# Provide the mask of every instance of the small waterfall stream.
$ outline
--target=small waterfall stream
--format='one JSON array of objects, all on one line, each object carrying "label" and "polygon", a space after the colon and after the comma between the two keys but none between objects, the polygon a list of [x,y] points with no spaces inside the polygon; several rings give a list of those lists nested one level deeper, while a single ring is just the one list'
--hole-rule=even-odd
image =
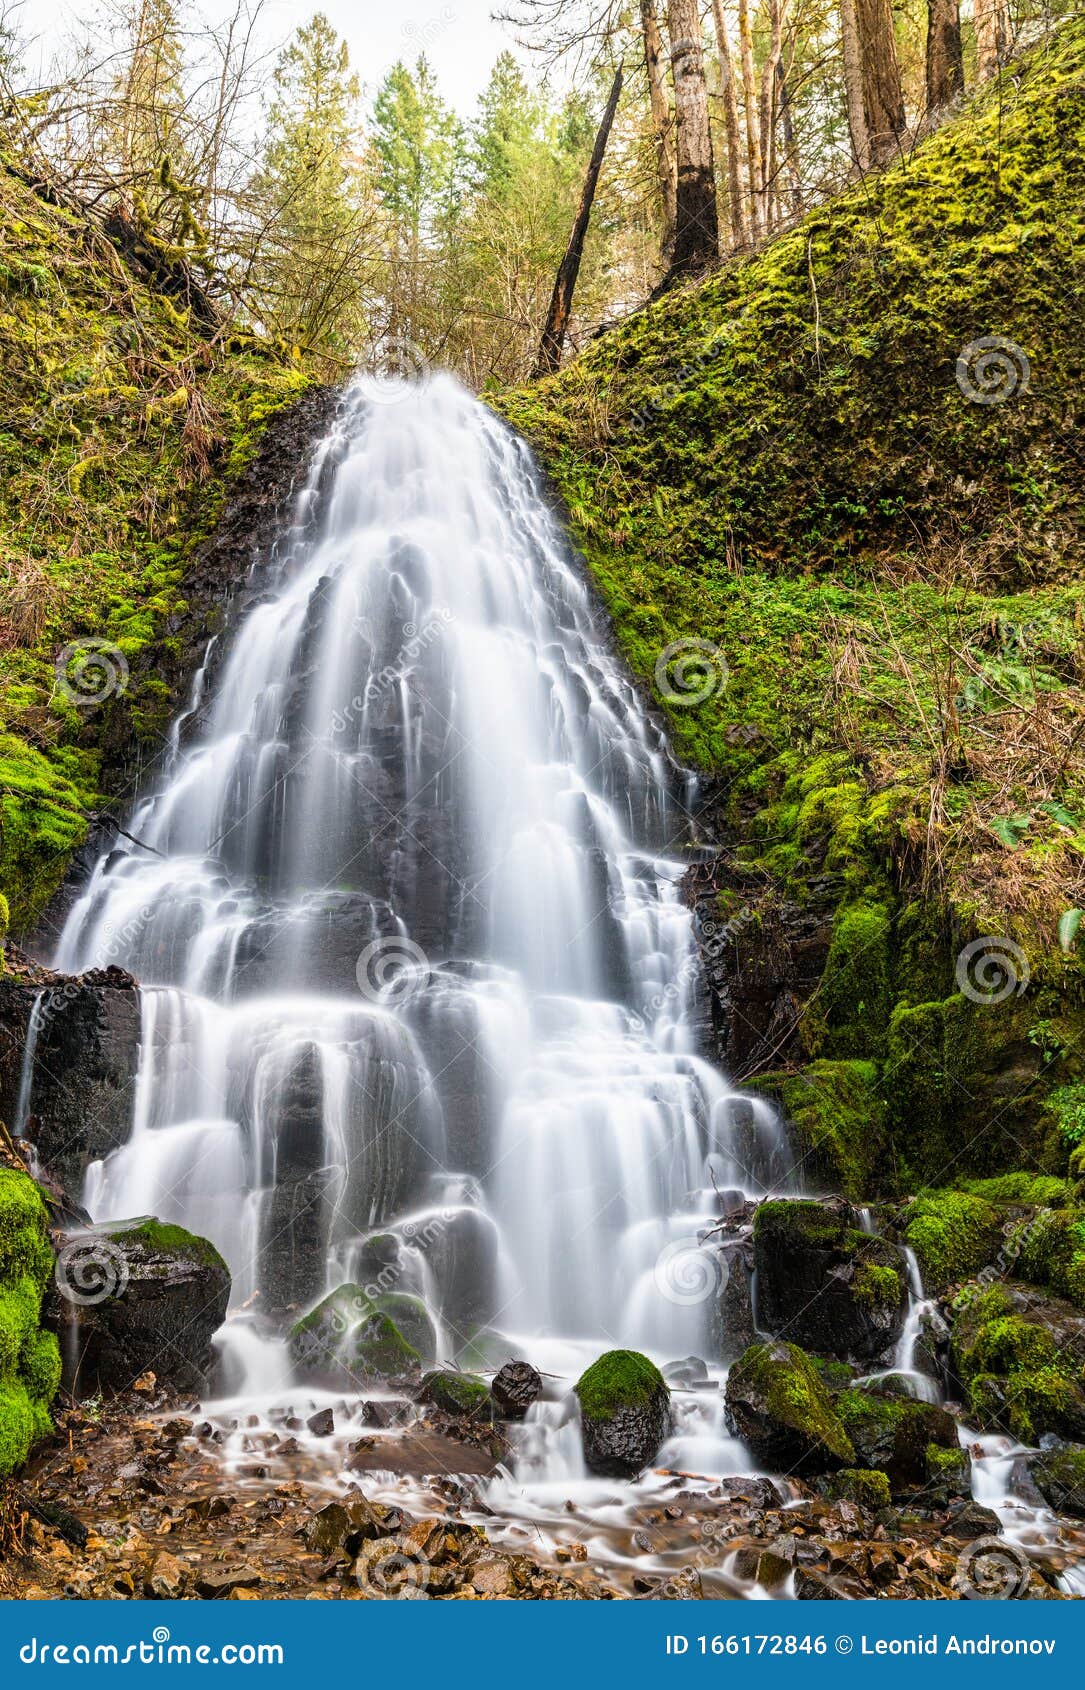
[{"label": "small waterfall stream", "polygon": [[[672,1294],[660,1267],[714,1216],[714,1185],[760,1195],[781,1155],[780,1129],[768,1106],[737,1095],[697,1049],[691,1026],[701,975],[690,915],[680,892],[694,791],[611,649],[608,631],[545,498],[527,448],[449,378],[439,377],[382,405],[353,390],[321,445],[275,552],[254,565],[255,600],[230,642],[209,654],[172,736],[165,779],[138,804],[127,839],[102,856],[62,932],[55,964],[70,972],[119,961],[142,981],[143,1039],[130,1141],[89,1171],[84,1199],[95,1220],[150,1212],[211,1237],[231,1263],[235,1305],[297,1312],[346,1280],[368,1281],[379,1249],[390,1287],[426,1298],[448,1358],[485,1338],[569,1369],[620,1343],[662,1358],[707,1351],[710,1302]],[[270,1330],[241,1314],[223,1331],[226,1387],[238,1399],[282,1377]]]}]

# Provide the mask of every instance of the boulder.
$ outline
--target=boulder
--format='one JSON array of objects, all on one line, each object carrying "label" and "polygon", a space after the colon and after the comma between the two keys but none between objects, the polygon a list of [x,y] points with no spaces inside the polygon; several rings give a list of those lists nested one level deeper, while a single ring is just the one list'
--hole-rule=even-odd
[{"label": "boulder", "polygon": [[890,1242],[859,1230],[853,1223],[853,1213],[846,1205],[778,1199],[760,1204],[754,1222],[754,1260],[757,1277],[757,1316],[760,1329],[823,1355],[869,1360],[890,1350],[901,1334],[907,1309],[907,1281],[900,1252]]},{"label": "boulder", "polygon": [[379,1380],[401,1381],[417,1376],[422,1358],[381,1303],[394,1304],[402,1317],[411,1319],[417,1332],[423,1330],[422,1317],[428,1320],[424,1307],[417,1299],[390,1293],[374,1302],[358,1284],[347,1283],[333,1291],[289,1330],[288,1349],[298,1378],[338,1389]]},{"label": "boulder", "polygon": [[951,1321],[950,1372],[970,1410],[970,1416],[982,1426],[1004,1429],[1025,1444],[1036,1444],[1045,1432],[1076,1443],[1085,1441],[1085,1315],[1071,1304],[1026,1285],[1004,1280],[988,1287],[977,1281],[964,1286],[945,1311]]},{"label": "boulder", "polygon": [[840,1469],[826,1481],[826,1494],[833,1501],[845,1500],[866,1512],[875,1513],[879,1510],[890,1506],[891,1498],[888,1477],[876,1469]]},{"label": "boulder", "polygon": [[856,1451],[859,1465],[886,1473],[893,1496],[927,1486],[931,1469],[930,1448],[946,1450],[955,1456],[959,1449],[956,1423],[946,1410],[936,1405],[911,1398],[883,1395],[873,1391],[853,1389],[841,1392],[835,1400],[836,1413]]},{"label": "boulder", "polygon": [[860,1466],[851,1442],[833,1406],[831,1397],[809,1357],[797,1345],[779,1341],[751,1345],[729,1372],[726,1387],[726,1411],[728,1423],[735,1435],[747,1443],[758,1462],[769,1469],[804,1476]]},{"label": "boulder", "polygon": [[491,1404],[490,1391],[484,1380],[474,1375],[448,1369],[430,1371],[423,1378],[416,1400],[427,1403],[456,1418],[482,1418],[490,1412]]},{"label": "boulder", "polygon": [[542,1391],[542,1379],[538,1371],[527,1361],[511,1361],[502,1366],[494,1377],[491,1386],[491,1393],[498,1411],[509,1419],[523,1419],[529,1408],[540,1398]]},{"label": "boulder", "polygon": [[1056,1513],[1085,1520],[1085,1448],[1077,1447],[1048,1448],[1030,1459],[1029,1466],[1032,1478],[1044,1499]]},{"label": "boulder", "polygon": [[113,1396],[128,1391],[142,1374],[153,1373],[157,1383],[181,1392],[202,1392],[207,1386],[213,1359],[212,1336],[225,1318],[231,1284],[229,1268],[212,1243],[179,1227],[148,1218],[126,1223],[107,1223],[62,1236],[47,1315],[57,1332],[64,1361],[66,1389],[78,1396]]},{"label": "boulder", "polygon": [[606,1476],[633,1477],[654,1459],[670,1428],[670,1391],[659,1370],[643,1355],[629,1350],[616,1350],[605,1353],[585,1371],[574,1388],[580,1405],[584,1457],[589,1470]]}]

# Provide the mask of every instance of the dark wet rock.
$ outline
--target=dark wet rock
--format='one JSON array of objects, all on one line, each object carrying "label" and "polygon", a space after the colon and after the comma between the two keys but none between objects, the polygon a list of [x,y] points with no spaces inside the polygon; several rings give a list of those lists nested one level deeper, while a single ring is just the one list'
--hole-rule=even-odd
[{"label": "dark wet rock", "polygon": [[27,1133],[46,1176],[64,1191],[80,1192],[87,1167],[127,1142],[130,1130],[140,1035],[140,1002],[137,982],[123,969],[112,967],[77,976],[53,976],[38,1000],[37,990],[19,981],[0,978],[0,1117],[13,1121],[32,1009],[37,1028]]},{"label": "dark wet rock", "polygon": [[58,1334],[65,1369],[64,1386],[75,1396],[114,1395],[130,1390],[146,1375],[154,1388],[198,1392],[206,1389],[213,1363],[212,1336],[225,1317],[231,1282],[228,1267],[211,1243],[178,1227],[148,1219],[133,1223],[107,1223],[60,1239],[58,1264],[46,1310],[46,1319]]},{"label": "dark wet rock", "polygon": [[491,1218],[473,1205],[447,1209],[442,1216],[442,1223],[428,1243],[427,1254],[434,1281],[440,1288],[442,1320],[460,1342],[464,1342],[477,1327],[488,1322],[494,1312],[499,1244],[496,1228]]},{"label": "dark wet rock", "polygon": [[833,1500],[844,1500],[852,1503],[862,1511],[873,1513],[891,1504],[890,1486],[887,1475],[881,1471],[866,1469],[842,1469],[831,1476],[826,1482],[826,1494]]},{"label": "dark wet rock", "polygon": [[795,1576],[794,1593],[797,1600],[845,1600],[845,1596],[834,1584],[830,1578],[812,1568],[798,1568]]},{"label": "dark wet rock", "polygon": [[737,1550],[729,1570],[733,1577],[775,1590],[786,1582],[792,1570],[791,1559],[780,1556],[771,1548],[754,1548],[749,1547]]},{"label": "dark wet rock", "polygon": [[964,1506],[953,1512],[945,1527],[945,1536],[950,1539],[969,1542],[985,1536],[998,1536],[1002,1530],[1000,1518],[996,1512],[973,1501],[968,1501]]},{"label": "dark wet rock", "polygon": [[582,1436],[586,1464],[592,1472],[610,1476],[634,1476],[654,1460],[670,1427],[670,1395],[666,1382],[653,1364],[637,1352],[618,1350],[605,1353],[581,1376],[575,1388],[580,1407]]},{"label": "dark wet rock", "polygon": [[969,1417],[981,1426],[1003,1429],[1026,1444],[1035,1444],[1045,1433],[1078,1443],[1085,1443],[1085,1314],[1066,1301],[1024,1284],[1001,1280],[992,1286],[976,1282],[965,1285],[944,1311],[952,1323],[949,1370],[951,1383],[969,1405]]},{"label": "dark wet rock", "polygon": [[221,1599],[240,1589],[256,1589],[262,1582],[262,1575],[257,1568],[247,1565],[232,1568],[226,1567],[205,1569],[197,1576],[196,1587],[198,1594],[205,1599]]},{"label": "dark wet rock", "polygon": [[1085,1448],[1075,1447],[1045,1449],[1031,1458],[1028,1464],[1032,1479],[1046,1502],[1056,1513],[1085,1519]]},{"label": "dark wet rock", "polygon": [[325,1282],[325,1258],[328,1217],[336,1196],[337,1178],[334,1172],[322,1169],[280,1182],[264,1198],[267,1208],[261,1231],[261,1250],[257,1265],[257,1282],[264,1307],[271,1313],[304,1304],[319,1293]]},{"label": "dark wet rock", "polygon": [[720,1265],[720,1289],[715,1308],[715,1333],[718,1358],[726,1364],[733,1362],[757,1339],[757,1326],[753,1304],[753,1286],[754,1256],[751,1224],[746,1220],[734,1227],[733,1233],[722,1237],[717,1246],[717,1255]]},{"label": "dark wet rock", "polygon": [[316,1513],[304,1526],[303,1533],[306,1546],[321,1555],[328,1556],[341,1549],[351,1556],[356,1555],[362,1543],[394,1534],[402,1528],[404,1517],[401,1510],[370,1502],[360,1495],[343,1502],[330,1503]]},{"label": "dark wet rock", "polygon": [[902,1259],[895,1245],[857,1229],[853,1212],[845,1204],[781,1200],[762,1203],[754,1222],[754,1257],[757,1276],[757,1317],[762,1329],[821,1354],[870,1360],[890,1349],[902,1331],[907,1308],[907,1283]]},{"label": "dark wet rock", "polygon": [[636,1578],[633,1585],[639,1600],[704,1600],[704,1593],[700,1574],[695,1568],[685,1568],[665,1578]]},{"label": "dark wet rock", "polygon": [[491,1393],[498,1412],[511,1419],[522,1419],[542,1394],[542,1378],[538,1371],[527,1361],[514,1361],[507,1363],[497,1371],[491,1383]]},{"label": "dark wet rock", "polygon": [[805,1476],[857,1465],[855,1450],[833,1406],[830,1394],[808,1356],[796,1345],[778,1341],[752,1345],[729,1371],[726,1389],[727,1418],[734,1433],[748,1444],[760,1464],[772,1469]]},{"label": "dark wet rock", "polygon": [[334,1414],[332,1408],[325,1408],[316,1412],[306,1420],[306,1425],[309,1431],[315,1436],[323,1437],[330,1436],[334,1433],[335,1427]]},{"label": "dark wet rock", "polygon": [[894,1497],[927,1485],[932,1463],[930,1448],[958,1452],[957,1424],[946,1410],[934,1404],[863,1390],[842,1391],[835,1400],[835,1408],[862,1466],[886,1473]]},{"label": "dark wet rock", "polygon": [[484,1380],[474,1375],[449,1369],[431,1371],[424,1376],[417,1394],[417,1401],[428,1404],[455,1418],[483,1418],[489,1415],[492,1407],[490,1391]]},{"label": "dark wet rock", "polygon": [[[416,1373],[422,1359],[387,1313],[377,1307],[358,1284],[347,1284],[337,1288],[291,1328],[288,1337],[289,1352],[298,1375],[305,1380],[333,1387],[345,1387],[374,1380],[403,1380]],[[414,1306],[417,1299],[402,1297],[393,1300]]]},{"label": "dark wet rock", "polygon": [[709,1377],[706,1363],[699,1357],[691,1356],[686,1358],[668,1363],[662,1368],[662,1376],[669,1385],[684,1389],[693,1388],[707,1382]]}]

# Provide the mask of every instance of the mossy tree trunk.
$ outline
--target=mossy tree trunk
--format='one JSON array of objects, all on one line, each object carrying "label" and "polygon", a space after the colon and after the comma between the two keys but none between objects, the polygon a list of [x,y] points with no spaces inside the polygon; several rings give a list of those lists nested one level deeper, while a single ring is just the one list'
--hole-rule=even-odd
[{"label": "mossy tree trunk", "polygon": [[928,24],[926,54],[926,94],[928,119],[932,120],[963,92],[964,83],[959,0],[928,0]]},{"label": "mossy tree trunk", "polygon": [[727,150],[728,194],[732,242],[735,249],[740,250],[748,246],[750,237],[745,205],[742,163],[742,147],[735,73],[722,0],[712,0],[720,70],[719,96],[722,101]]},{"label": "mossy tree trunk", "polygon": [[694,272],[704,269],[719,257],[718,223],[714,164],[709,119],[699,7],[696,0],[668,0],[668,17],[675,95],[677,159],[676,229],[672,269],[676,272]]},{"label": "mossy tree trunk", "polygon": [[669,267],[673,256],[676,218],[677,171],[675,147],[674,119],[666,86],[663,42],[655,0],[641,0],[641,17],[651,116],[655,142],[658,183],[663,210],[662,254],[664,265]]}]

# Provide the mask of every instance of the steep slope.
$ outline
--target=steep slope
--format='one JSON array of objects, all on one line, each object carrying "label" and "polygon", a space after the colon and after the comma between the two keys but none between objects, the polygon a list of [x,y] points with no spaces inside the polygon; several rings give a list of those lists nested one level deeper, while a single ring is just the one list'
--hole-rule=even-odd
[{"label": "steep slope", "polygon": [[307,385],[301,369],[255,339],[212,338],[180,305],[133,272],[90,220],[31,189],[0,145],[0,613],[0,888],[16,927],[28,926],[58,883],[101,795],[103,753],[133,769],[153,758],[175,702],[186,565],[222,507],[224,492],[251,458],[266,419]]},{"label": "steep slope", "polygon": [[682,752],[717,782],[713,820],[729,848],[715,872],[695,885],[731,1068],[784,1092],[812,1153],[848,1190],[1036,1162],[1060,1171],[1085,1130],[1081,956],[1072,912],[1085,904],[1085,628],[1082,611],[1081,289],[1085,208],[1085,22],[1073,19],[908,158],[817,211],[765,251],[657,303],[600,338],[558,376],[497,402],[537,446],[564,501],[631,665],[653,690]]}]

